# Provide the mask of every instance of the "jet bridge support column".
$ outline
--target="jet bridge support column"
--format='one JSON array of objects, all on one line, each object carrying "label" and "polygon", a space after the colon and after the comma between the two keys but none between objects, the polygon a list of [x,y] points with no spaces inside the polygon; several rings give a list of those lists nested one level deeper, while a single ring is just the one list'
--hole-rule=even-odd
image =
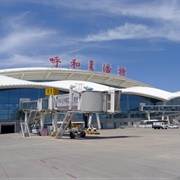
[{"label": "jet bridge support column", "polygon": [[44,128],[44,118],[45,116],[42,112],[40,115],[40,125],[42,131]]},{"label": "jet bridge support column", "polygon": [[[29,112],[25,111],[25,124],[28,125],[28,113]],[[25,133],[29,132],[28,131],[28,127],[26,125],[25,127]]]},{"label": "jet bridge support column", "polygon": [[[165,112],[163,110],[162,115],[162,120],[165,120]],[[166,101],[163,101],[163,105],[166,105]]]},{"label": "jet bridge support column", "polygon": [[148,120],[152,119],[150,117],[150,112],[149,111],[145,112],[148,113],[146,115]]},{"label": "jet bridge support column", "polygon": [[168,126],[170,124],[169,117],[170,116],[167,116]]},{"label": "jet bridge support column", "polygon": [[28,112],[27,111],[23,112],[25,113],[25,123],[28,123],[28,118],[27,115],[28,117]]},{"label": "jet bridge support column", "polygon": [[89,114],[83,114],[83,119],[85,123],[84,127],[87,128],[88,126],[88,120]]},{"label": "jet bridge support column", "polygon": [[101,129],[101,127],[99,115],[100,114],[96,113],[96,117],[97,121],[98,129]]},{"label": "jet bridge support column", "polygon": [[57,121],[58,115],[59,114],[55,113],[54,112],[52,121],[53,129],[53,133],[57,133],[57,129],[58,129],[57,125]]},{"label": "jet bridge support column", "polygon": [[88,124],[91,124],[92,122],[92,114],[89,114],[89,117]]}]

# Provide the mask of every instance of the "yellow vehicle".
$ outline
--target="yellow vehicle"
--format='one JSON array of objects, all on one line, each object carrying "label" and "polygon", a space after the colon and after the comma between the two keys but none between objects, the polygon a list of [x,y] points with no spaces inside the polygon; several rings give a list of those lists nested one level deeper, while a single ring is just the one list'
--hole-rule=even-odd
[{"label": "yellow vehicle", "polygon": [[97,130],[97,128],[94,128],[92,124],[88,124],[88,127],[86,131],[86,134],[100,134]]},{"label": "yellow vehicle", "polygon": [[73,139],[77,136],[75,135],[77,135],[82,138],[85,138],[86,134],[93,134],[97,135],[100,134],[97,130],[97,128],[94,128],[92,124],[88,124],[88,128],[86,129],[82,128],[84,129],[72,128],[70,131],[70,138]]}]

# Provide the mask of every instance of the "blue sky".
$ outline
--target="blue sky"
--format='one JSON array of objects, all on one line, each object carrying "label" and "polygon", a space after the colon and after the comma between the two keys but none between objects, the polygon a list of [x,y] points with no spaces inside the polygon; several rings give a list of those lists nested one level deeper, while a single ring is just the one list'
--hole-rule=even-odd
[{"label": "blue sky", "polygon": [[0,69],[6,69],[20,67],[53,67],[48,58],[59,56],[62,62],[61,67],[70,68],[70,61],[75,57],[81,64],[81,69],[88,70],[88,61],[91,59],[95,61],[95,71],[101,71],[102,63],[110,63],[112,68],[112,74],[117,74],[117,66],[125,66],[127,71],[126,77],[132,79],[145,83],[154,87],[172,92],[180,91],[180,83],[178,79],[180,72],[180,1],[176,0],[0,0]]}]

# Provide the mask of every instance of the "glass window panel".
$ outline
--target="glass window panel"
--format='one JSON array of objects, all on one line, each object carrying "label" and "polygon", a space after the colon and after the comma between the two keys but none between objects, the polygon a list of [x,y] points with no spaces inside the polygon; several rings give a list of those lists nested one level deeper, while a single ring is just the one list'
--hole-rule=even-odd
[{"label": "glass window panel", "polygon": [[9,98],[9,103],[17,104],[18,103],[19,105],[19,97],[17,95],[17,98]]},{"label": "glass window panel", "polygon": [[4,103],[5,104],[0,104],[0,109],[8,109],[9,105]]},{"label": "glass window panel", "polygon": [[9,110],[8,112],[8,109],[4,110],[6,109],[2,110],[0,110],[0,114],[4,114],[2,115],[7,114],[8,114]]},{"label": "glass window panel", "polygon": [[8,120],[8,115],[2,114],[0,116],[0,121],[4,121]]},{"label": "glass window panel", "polygon": [[22,93],[30,93],[30,89],[29,88],[25,88],[23,89],[19,89],[19,92]]},{"label": "glass window panel", "polygon": [[18,104],[9,104],[9,109],[18,109],[16,108],[20,105]]},{"label": "glass window panel", "polygon": [[5,93],[0,91],[0,99],[7,99],[9,97],[9,93],[7,92]]},{"label": "glass window panel", "polygon": [[3,103],[8,103],[9,98],[8,100],[8,98],[4,99],[5,98],[0,98],[0,103],[5,104]]},{"label": "glass window panel", "polygon": [[19,96],[19,98],[30,98],[28,93],[21,93]]},{"label": "glass window panel", "polygon": [[11,92],[9,95],[9,97],[10,99],[19,98],[19,93],[17,92]]},{"label": "glass window panel", "polygon": [[[29,98],[32,100],[36,100],[39,98],[44,98],[45,96],[45,90],[43,89],[38,89],[30,88],[32,89],[25,88],[21,89],[16,89],[0,90],[0,99],[1,99],[0,103],[0,107],[1,113],[0,111],[1,117],[0,115],[0,120],[6,120],[4,121],[16,119],[20,118],[19,113],[19,99],[22,98]],[[11,111],[8,111],[9,110]]]},{"label": "glass window panel", "polygon": [[9,110],[9,114],[15,114],[19,112],[19,110]]}]

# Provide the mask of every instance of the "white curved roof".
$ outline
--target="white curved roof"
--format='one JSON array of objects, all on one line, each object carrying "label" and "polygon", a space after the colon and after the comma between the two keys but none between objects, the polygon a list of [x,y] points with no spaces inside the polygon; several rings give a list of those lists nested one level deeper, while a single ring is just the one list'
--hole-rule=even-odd
[{"label": "white curved roof", "polygon": [[72,85],[76,85],[80,88],[81,85],[82,87],[82,88],[87,86],[93,88],[93,90],[98,91],[103,91],[111,89],[115,89],[108,86],[102,85],[95,83],[84,81],[74,81],[70,80],[64,81],[60,81],[42,82],[35,82],[23,80],[13,78],[1,75],[0,76],[0,89],[15,88],[45,88],[50,87],[57,88],[64,91],[69,91],[70,86]]},{"label": "white curved roof", "polygon": [[90,89],[90,87],[93,88],[93,91],[104,91],[112,89],[113,89],[115,88],[111,88],[111,87],[99,84],[85,81],[81,81],[69,80],[65,80],[63,81],[59,81],[47,82],[49,83],[45,82],[39,84],[46,85],[53,86],[54,88],[63,89],[69,90],[70,86],[72,85],[77,86],[77,88],[89,87]]},{"label": "white curved roof", "polygon": [[39,83],[29,81],[17,79],[0,75],[0,89],[13,88],[26,88],[30,87],[33,88],[33,87],[37,88],[41,88],[50,87],[47,85],[43,85]]},{"label": "white curved roof", "polygon": [[[19,88],[43,88],[52,87],[57,88],[64,91],[69,91],[70,86],[72,85],[76,85],[84,87],[87,86],[93,88],[93,90],[98,91],[105,91],[111,89],[115,89],[108,86],[103,85],[95,83],[84,81],[67,80],[61,81],[41,82],[34,82],[23,80],[13,78],[0,75],[0,89]],[[131,88],[127,88],[121,89],[123,94],[128,94],[137,95],[141,96],[148,97],[161,100],[169,100],[175,98],[180,97],[180,93],[173,93],[158,89],[149,87],[129,87]]]},{"label": "white curved roof", "polygon": [[175,98],[180,97],[180,94],[178,93],[173,93],[166,91],[154,88],[148,87],[130,87],[132,88],[127,88],[122,91],[125,94],[131,94],[143,96],[157,99],[162,100],[169,100]]},{"label": "white curved roof", "polygon": [[30,80],[35,81],[33,80],[50,81],[71,80],[85,81],[97,83],[106,85],[111,86],[119,87],[120,88],[124,88],[136,86],[150,87],[150,86],[141,82],[136,81],[125,77],[112,74],[105,73],[92,71],[82,70],[73,69],[61,68],[40,67],[33,67],[31,68],[17,68],[0,70],[0,75],[3,75],[23,80]]}]

